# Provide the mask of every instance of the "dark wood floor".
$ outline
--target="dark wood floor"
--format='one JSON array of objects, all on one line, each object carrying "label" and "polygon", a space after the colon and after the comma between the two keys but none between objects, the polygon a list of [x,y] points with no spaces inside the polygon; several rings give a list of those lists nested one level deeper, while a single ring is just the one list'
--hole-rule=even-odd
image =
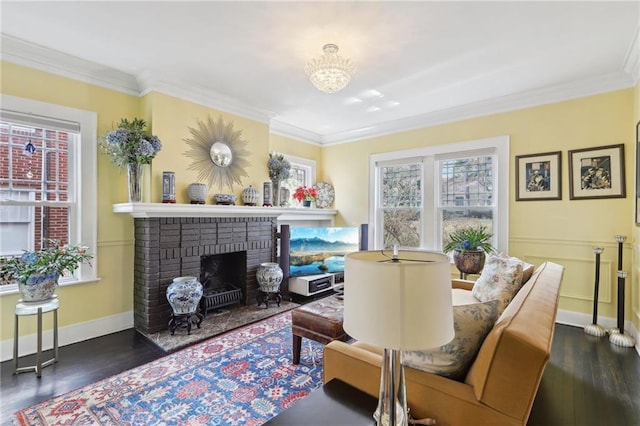
[{"label": "dark wood floor", "polygon": [[[596,425],[635,426],[640,425],[640,358],[633,348],[622,348],[611,345],[605,337],[598,339],[584,334],[581,328],[557,325],[551,359],[545,371],[528,425],[539,426]],[[32,372],[14,376],[11,361],[1,363],[1,393],[0,420],[4,426],[10,424],[9,415],[19,409],[75,389],[153,360],[164,355],[162,351],[132,330],[121,332],[60,348],[60,362],[44,369],[40,380]],[[26,358],[20,361],[31,364],[34,360]]]}]

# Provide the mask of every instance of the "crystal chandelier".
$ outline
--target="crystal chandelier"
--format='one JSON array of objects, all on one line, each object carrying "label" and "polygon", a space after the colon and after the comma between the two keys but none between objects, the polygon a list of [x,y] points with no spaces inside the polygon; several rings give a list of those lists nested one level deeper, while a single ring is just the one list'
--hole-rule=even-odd
[{"label": "crystal chandelier", "polygon": [[355,68],[349,59],[344,58],[338,55],[338,46],[334,44],[326,44],[323,48],[324,54],[308,63],[305,68],[306,73],[314,86],[319,90],[325,93],[331,94],[340,91],[349,83],[351,76]]}]

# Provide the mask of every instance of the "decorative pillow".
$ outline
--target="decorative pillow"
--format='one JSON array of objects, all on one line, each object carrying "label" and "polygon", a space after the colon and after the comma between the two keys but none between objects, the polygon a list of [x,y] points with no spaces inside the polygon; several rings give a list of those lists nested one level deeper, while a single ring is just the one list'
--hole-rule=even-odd
[{"label": "decorative pillow", "polygon": [[499,300],[498,308],[500,313],[505,309],[522,285],[523,271],[522,261],[496,254],[491,253],[488,256],[480,276],[472,288],[472,295],[481,302],[485,302],[493,300]]},{"label": "decorative pillow", "polygon": [[427,372],[451,378],[457,380],[463,380],[479,349],[486,336],[494,325],[498,317],[498,301],[494,301],[457,306],[453,307],[455,337],[452,341],[436,349],[402,352],[402,361],[403,365]]}]

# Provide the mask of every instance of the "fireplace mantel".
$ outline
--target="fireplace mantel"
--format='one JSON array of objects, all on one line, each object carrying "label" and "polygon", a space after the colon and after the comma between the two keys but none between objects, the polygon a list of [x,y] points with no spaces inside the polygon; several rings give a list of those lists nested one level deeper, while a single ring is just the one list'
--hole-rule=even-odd
[{"label": "fireplace mantel", "polygon": [[316,222],[322,222],[326,224],[332,224],[337,213],[336,209],[285,208],[246,206],[208,205],[186,204],[156,203],[120,203],[113,205],[113,212],[118,213],[127,213],[136,218],[183,217],[276,217],[279,223]]}]

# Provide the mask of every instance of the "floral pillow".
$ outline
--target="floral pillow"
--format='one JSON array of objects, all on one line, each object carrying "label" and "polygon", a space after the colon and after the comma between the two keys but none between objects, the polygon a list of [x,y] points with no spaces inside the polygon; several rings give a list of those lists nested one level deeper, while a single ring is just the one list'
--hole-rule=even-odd
[{"label": "floral pillow", "polygon": [[479,303],[457,306],[453,307],[455,337],[452,341],[436,349],[413,351],[402,351],[402,364],[419,370],[451,378],[457,380],[463,380],[479,349],[486,336],[494,325],[498,317],[498,301],[491,301],[486,303]]},{"label": "floral pillow", "polygon": [[505,309],[522,285],[523,275],[523,262],[518,259],[491,253],[488,256],[480,276],[472,288],[472,295],[481,302],[485,302],[493,300],[499,300],[498,308],[500,313]]}]

